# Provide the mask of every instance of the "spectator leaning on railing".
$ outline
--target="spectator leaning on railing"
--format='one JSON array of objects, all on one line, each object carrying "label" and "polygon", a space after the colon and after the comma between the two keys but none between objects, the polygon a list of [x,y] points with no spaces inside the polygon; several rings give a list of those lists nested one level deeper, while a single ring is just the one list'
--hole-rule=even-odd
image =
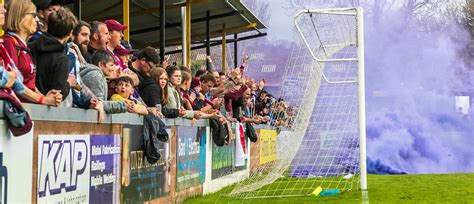
[{"label": "spectator leaning on railing", "polygon": [[130,77],[126,76],[122,76],[117,79],[116,94],[113,94],[111,98],[112,101],[126,101],[131,105],[128,109],[129,112],[134,113],[145,116],[148,115],[148,111],[146,107],[138,100],[133,98],[132,94],[134,85],[133,86],[133,81]]},{"label": "spectator leaning on railing", "polygon": [[165,105],[165,108],[174,109],[179,109],[180,111],[180,116],[188,119],[192,119],[194,118],[199,119],[201,114],[197,111],[187,110],[183,107],[183,99],[179,91],[178,90],[182,80],[181,71],[178,67],[172,66],[168,66],[166,70],[169,78],[168,95],[169,97],[167,105]]},{"label": "spectator leaning on railing", "polygon": [[[23,85],[21,73],[17,69],[13,61],[6,50],[2,42],[0,45],[0,59],[2,63],[0,63],[0,88],[4,89],[7,88],[11,88],[15,94],[24,95],[25,93],[25,86]],[[6,11],[5,6],[2,2],[0,5],[0,26],[3,26],[5,23],[5,17]]]},{"label": "spectator leaning on railing", "polygon": [[150,47],[146,47],[140,51],[136,60],[130,63],[128,67],[129,67],[131,71],[137,75],[140,82],[137,87],[138,92],[146,104],[150,107],[155,107],[156,104],[160,104],[160,94],[161,96],[160,90],[158,86],[150,76],[152,69],[157,66],[160,62],[160,58],[158,53],[155,48]]},{"label": "spectator leaning on railing", "polygon": [[130,104],[125,101],[108,101],[107,98],[108,92],[107,79],[113,79],[117,78],[117,74],[114,59],[112,55],[107,51],[102,49],[96,51],[91,58],[91,63],[86,68],[81,71],[81,76],[84,86],[88,87],[92,92],[103,104],[103,108],[106,113],[122,113],[127,112],[128,108],[133,104]]},{"label": "spectator leaning on railing", "polygon": [[158,67],[151,69],[151,77],[159,87],[161,93],[159,98],[161,103],[162,114],[167,118],[175,118],[179,117],[180,113],[180,110],[176,108],[169,108],[167,105],[169,100],[168,83],[168,76],[165,69]]},{"label": "spectator leaning on railing", "polygon": [[20,72],[23,79],[22,83],[25,85],[25,94],[20,95],[23,102],[33,102],[35,103],[56,106],[60,104],[62,100],[62,96],[59,90],[52,90],[44,96],[36,89],[36,68],[31,58],[29,50],[26,43],[28,36],[35,32],[38,19],[35,6],[30,0],[14,0],[16,1],[11,1],[8,7],[8,13],[4,27],[7,32],[2,38],[5,49],[12,60],[12,64],[16,66]]},{"label": "spectator leaning on railing", "polygon": [[68,107],[72,107],[73,101],[72,95],[70,92],[70,87],[76,86],[76,81],[75,77],[69,75],[69,60],[65,52],[66,44],[70,37],[77,23],[77,20],[70,10],[62,7],[48,16],[49,29],[37,40],[29,45],[33,57],[37,64],[37,71],[36,84],[40,92],[44,94],[53,89],[60,90],[63,96],[63,101],[61,106]]}]

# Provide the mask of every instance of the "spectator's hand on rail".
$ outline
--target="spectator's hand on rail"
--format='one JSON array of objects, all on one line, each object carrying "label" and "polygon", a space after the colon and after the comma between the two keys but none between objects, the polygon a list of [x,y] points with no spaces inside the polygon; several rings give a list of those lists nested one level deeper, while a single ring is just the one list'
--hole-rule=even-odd
[{"label": "spectator's hand on rail", "polygon": [[181,107],[180,109],[179,107],[179,116],[182,117],[185,115],[186,111],[185,109]]},{"label": "spectator's hand on rail", "polygon": [[227,120],[231,122],[237,122],[237,119],[236,118],[228,117]]},{"label": "spectator's hand on rail", "polygon": [[194,114],[194,118],[196,119],[200,119],[202,117],[202,113],[198,111],[195,111]]},{"label": "spectator's hand on rail", "polygon": [[90,108],[94,109],[98,111],[98,123],[102,123],[103,120],[105,116],[105,112],[104,110],[103,103],[99,100],[96,98],[92,98],[90,101]]},{"label": "spectator's hand on rail", "polygon": [[262,122],[266,123],[266,122],[270,121],[270,117],[268,116],[266,116],[262,118]]},{"label": "spectator's hand on rail", "polygon": [[129,101],[125,100],[125,103],[128,111],[131,112],[132,112],[132,111],[135,107],[135,103],[134,103],[131,101]]},{"label": "spectator's hand on rail", "polygon": [[163,114],[159,111],[158,110],[158,109],[153,107],[149,107],[148,109],[147,107],[148,112],[154,115],[155,117],[164,118]]},{"label": "spectator's hand on rail", "polygon": [[52,88],[44,97],[43,105],[44,104],[51,106],[58,106],[62,101],[62,94],[60,92],[62,91],[53,89]]},{"label": "spectator's hand on rail", "polygon": [[220,117],[219,120],[220,123],[223,124],[227,122],[228,122],[226,118],[224,117]]}]

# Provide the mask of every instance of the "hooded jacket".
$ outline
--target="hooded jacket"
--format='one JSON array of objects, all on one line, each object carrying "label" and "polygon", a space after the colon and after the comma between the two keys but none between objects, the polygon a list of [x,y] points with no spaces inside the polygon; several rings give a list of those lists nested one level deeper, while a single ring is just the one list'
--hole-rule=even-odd
[{"label": "hooded jacket", "polygon": [[104,110],[105,112],[110,114],[117,113],[123,113],[127,112],[127,107],[124,101],[108,101],[107,98],[108,93],[107,82],[103,73],[100,68],[92,64],[87,64],[86,66],[80,73],[83,85],[90,89],[93,94],[103,102]]},{"label": "hooded jacket", "polygon": [[[169,99],[168,97],[168,102],[164,107],[164,108],[171,109],[175,109],[179,110],[180,107],[182,107],[181,100],[182,102],[182,98],[180,97],[180,93],[178,93],[176,89],[170,85],[169,84],[167,88]],[[186,110],[184,115],[182,116],[183,118],[192,119],[194,116],[194,111],[188,110]]]},{"label": "hooded jacket", "polygon": [[32,43],[28,45],[31,50],[32,57],[36,63],[37,72],[36,73],[36,85],[39,91],[44,94],[53,89],[60,90],[63,97],[63,100],[69,95],[70,87],[67,81],[69,73],[69,60],[66,54],[65,50],[65,46],[59,42],[56,38],[45,32],[39,39]]}]

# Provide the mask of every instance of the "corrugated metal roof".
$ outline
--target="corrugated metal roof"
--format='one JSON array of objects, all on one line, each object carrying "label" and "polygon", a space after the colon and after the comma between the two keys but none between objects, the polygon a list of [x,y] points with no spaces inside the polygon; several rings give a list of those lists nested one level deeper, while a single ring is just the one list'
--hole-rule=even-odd
[{"label": "corrugated metal roof", "polygon": [[[194,0],[191,6],[191,18],[193,22],[191,26],[192,33],[191,38],[192,42],[201,42],[205,41],[206,35],[206,23],[205,19],[207,11],[210,11],[210,15],[217,18],[210,21],[210,28],[211,38],[220,37],[222,32],[222,25],[226,24],[227,35],[263,29],[267,27],[239,0]],[[134,47],[143,47],[149,45],[157,47],[159,43],[160,36],[159,31],[159,1],[155,0],[130,0],[130,24],[131,42]],[[88,0],[82,2],[82,18],[87,21],[96,20],[101,21],[112,18],[122,22],[122,0]],[[184,0],[166,0],[166,9],[165,13],[166,19],[166,46],[172,45],[181,44],[181,8],[177,5],[184,2]],[[254,23],[256,24],[254,28],[249,27],[244,29],[237,29]]]}]

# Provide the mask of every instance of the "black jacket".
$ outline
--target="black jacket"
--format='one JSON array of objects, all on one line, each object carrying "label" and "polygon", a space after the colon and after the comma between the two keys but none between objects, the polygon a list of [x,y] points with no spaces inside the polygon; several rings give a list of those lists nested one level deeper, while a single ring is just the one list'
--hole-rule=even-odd
[{"label": "black jacket", "polygon": [[[130,69],[135,72],[137,74],[140,81],[139,85],[137,87],[138,92],[140,96],[148,107],[154,107],[158,104],[161,104],[162,89],[161,88],[151,77],[136,70],[132,68]],[[177,109],[169,109],[162,106],[162,110],[161,111],[163,115],[167,118],[175,118],[179,116],[179,110]]]},{"label": "black jacket", "polygon": [[44,94],[53,89],[60,90],[63,96],[63,100],[69,95],[70,87],[67,81],[69,73],[69,60],[66,54],[65,46],[53,37],[47,33],[44,33],[39,39],[33,42],[28,45],[31,50],[33,60],[36,64],[37,71],[36,72],[36,85],[39,91]]}]

